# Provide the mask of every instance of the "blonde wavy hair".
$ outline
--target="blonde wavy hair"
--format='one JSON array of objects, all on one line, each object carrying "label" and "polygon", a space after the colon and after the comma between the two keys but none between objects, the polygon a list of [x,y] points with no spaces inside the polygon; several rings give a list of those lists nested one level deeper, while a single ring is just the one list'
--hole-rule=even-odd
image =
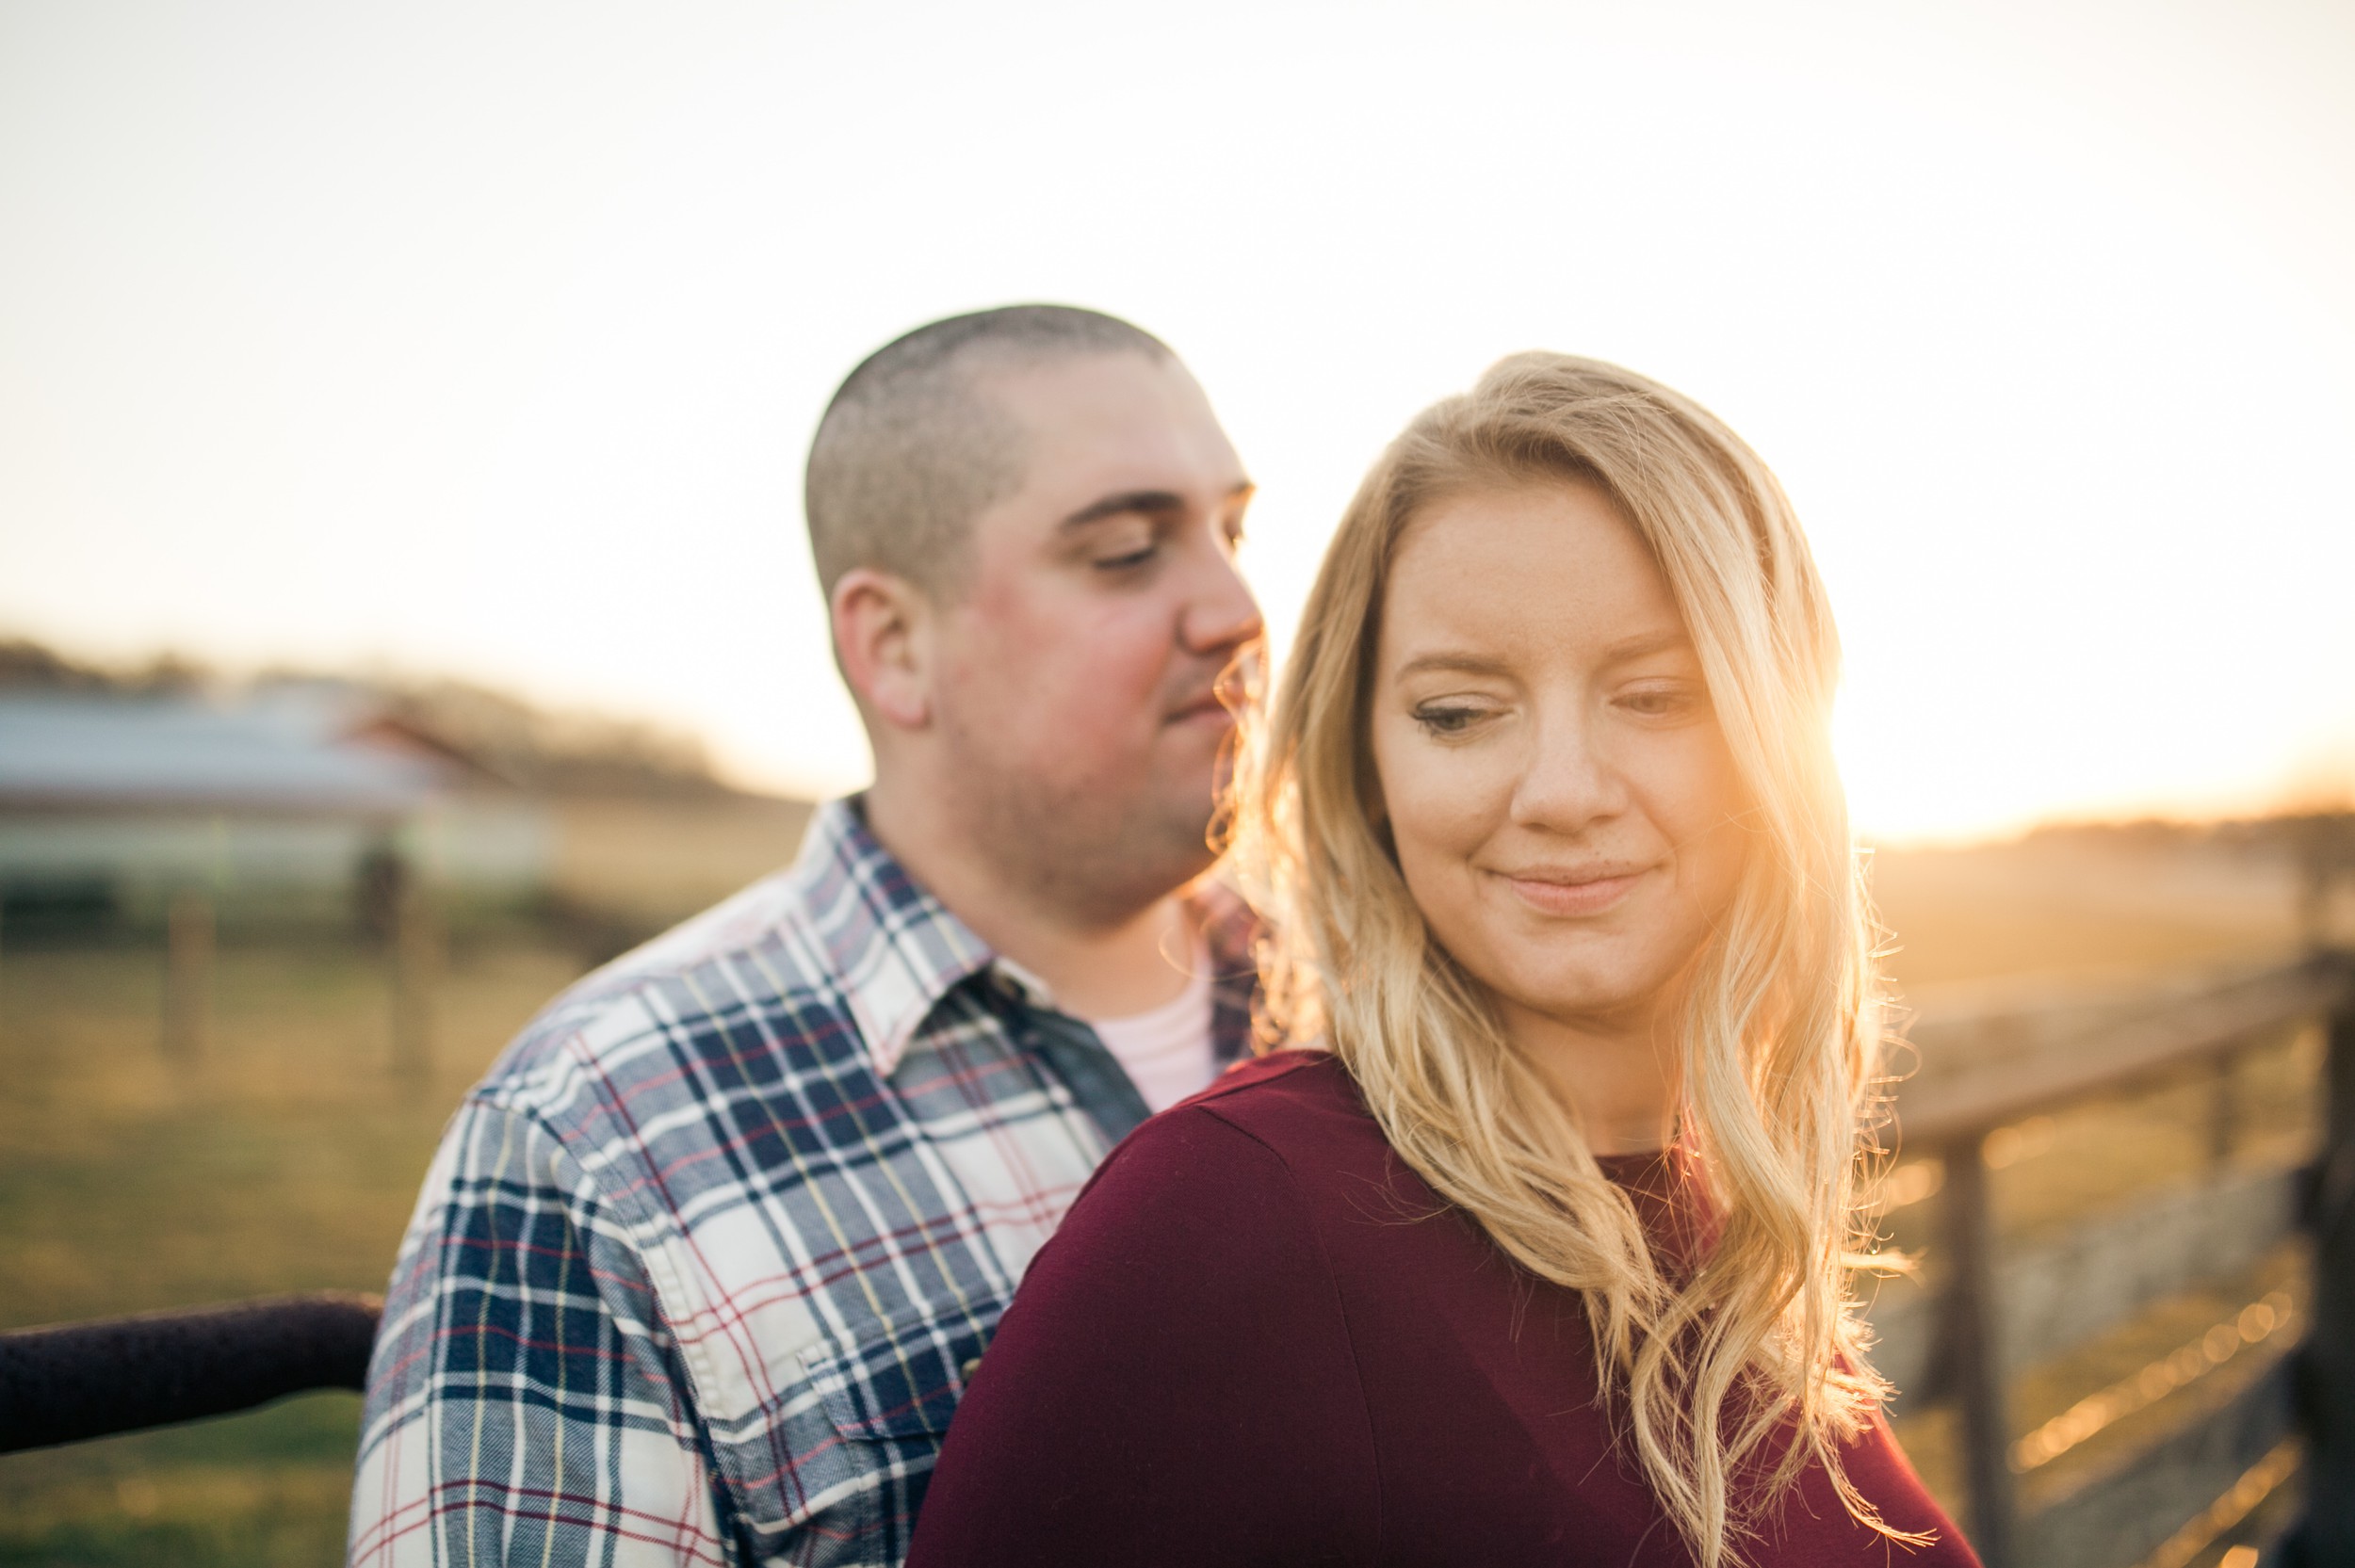
[{"label": "blonde wavy hair", "polygon": [[[1223,822],[1234,871],[1272,931],[1262,951],[1268,1043],[1324,1043],[1342,1059],[1400,1156],[1530,1272],[1584,1294],[1604,1389],[1650,1488],[1704,1568],[1737,1562],[1769,1508],[1811,1458],[1827,1468],[1852,1515],[1900,1541],[1846,1480],[1837,1446],[1859,1431],[1888,1389],[1868,1368],[1850,1276],[1874,1245],[1860,1210],[1884,1024],[1876,941],[1827,732],[1839,652],[1828,603],[1799,525],[1776,479],[1748,445],[1690,399],[1626,370],[1592,360],[1529,352],[1498,363],[1470,393],[1433,405],[1395,440],[1362,482],[1328,548],[1271,708],[1248,722]],[[1682,615],[1746,798],[1750,851],[1731,903],[1681,978],[1679,1133],[1722,1224],[1714,1248],[1686,1281],[1663,1271],[1629,1199],[1604,1176],[1574,1119],[1507,1041],[1488,995],[1432,937],[1378,827],[1379,785],[1369,738],[1372,670],[1389,574],[1404,536],[1432,502],[1470,491],[1569,483],[1597,485],[1650,550]]]}]

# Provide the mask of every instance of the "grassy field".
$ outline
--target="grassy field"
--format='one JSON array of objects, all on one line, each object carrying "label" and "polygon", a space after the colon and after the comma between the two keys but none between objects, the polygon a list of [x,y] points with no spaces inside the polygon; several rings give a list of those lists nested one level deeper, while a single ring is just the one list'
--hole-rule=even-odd
[{"label": "grassy field", "polygon": [[[383,962],[349,942],[221,939],[207,1049],[201,1061],[173,1064],[159,1051],[162,957],[154,945],[0,950],[0,1321],[3,1328],[319,1286],[380,1291],[424,1167],[448,1110],[509,1037],[582,966],[577,953],[512,930],[456,939],[439,995],[434,1066],[425,1081],[400,1080],[392,1070]],[[1902,982],[1924,997],[1967,987],[2258,960],[2288,950],[2288,879],[2266,865],[2206,854],[2032,844],[1975,851],[1883,855],[1876,875]],[[338,1560],[358,1399],[315,1395],[249,1415],[0,1460],[0,1568],[17,1564],[326,1564]],[[2201,1104],[2189,1092],[2081,1115],[1998,1181],[2007,1224],[2026,1231],[2059,1222],[2202,1158]],[[602,896],[644,884],[643,908],[669,910],[755,875],[780,861],[793,825],[772,811],[731,827],[704,818],[674,857],[660,850],[659,824],[617,818],[583,824]],[[2286,1148],[2300,1133],[2313,1062],[2285,1044],[2249,1081],[2252,1136]],[[2023,1398],[2022,1420],[2041,1419],[2182,1328],[2167,1317]],[[1944,1441],[1934,1421],[1908,1431],[1931,1476],[1945,1484]],[[2218,1309],[2229,1290],[2170,1309],[2186,1321]]]},{"label": "grassy field", "polygon": [[[509,945],[456,953],[440,994],[439,1051],[426,1083],[398,1079],[389,1067],[387,979],[379,960],[348,945],[246,948],[223,940],[206,1057],[182,1066],[160,1053],[161,958],[145,950],[14,951],[0,962],[0,1327],[203,1303],[268,1291],[333,1287],[381,1292],[422,1170],[450,1107],[502,1043],[577,968],[569,955]],[[325,1394],[190,1428],[0,1459],[0,1563],[322,1564],[338,1560],[358,1398]]]}]

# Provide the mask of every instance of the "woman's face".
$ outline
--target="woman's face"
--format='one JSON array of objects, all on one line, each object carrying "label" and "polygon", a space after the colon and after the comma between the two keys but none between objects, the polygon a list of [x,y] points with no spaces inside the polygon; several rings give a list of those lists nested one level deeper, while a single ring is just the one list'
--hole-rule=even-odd
[{"label": "woman's face", "polygon": [[1406,884],[1434,934],[1461,965],[1496,994],[1516,1035],[1534,1014],[1577,1029],[1639,1027],[1730,902],[1746,856],[1742,792],[1681,618],[1649,553],[1599,488],[1563,481],[1463,494],[1430,505],[1409,526],[1392,565],[1376,653],[1371,737],[1383,801]]}]

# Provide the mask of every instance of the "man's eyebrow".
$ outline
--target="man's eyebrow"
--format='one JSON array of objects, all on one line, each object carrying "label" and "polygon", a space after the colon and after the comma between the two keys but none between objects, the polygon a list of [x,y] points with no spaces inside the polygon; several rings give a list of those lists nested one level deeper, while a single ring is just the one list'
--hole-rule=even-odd
[{"label": "man's eyebrow", "polygon": [[[1135,514],[1161,515],[1185,509],[1185,498],[1174,492],[1160,490],[1140,490],[1111,493],[1068,515],[1058,525],[1059,531],[1073,532],[1112,517]],[[1256,492],[1256,485],[1247,478],[1237,483],[1223,499],[1228,502],[1249,499]]]},{"label": "man's eyebrow", "polygon": [[1077,530],[1112,517],[1133,514],[1156,515],[1183,510],[1184,499],[1174,492],[1156,490],[1138,490],[1106,495],[1065,517],[1058,526],[1060,531],[1068,532]]}]

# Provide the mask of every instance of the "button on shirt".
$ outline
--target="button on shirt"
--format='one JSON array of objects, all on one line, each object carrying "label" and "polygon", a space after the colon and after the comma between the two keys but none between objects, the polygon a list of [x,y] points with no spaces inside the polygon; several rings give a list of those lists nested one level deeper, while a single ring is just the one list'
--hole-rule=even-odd
[{"label": "button on shirt", "polygon": [[[353,1564],[898,1564],[949,1418],[1023,1271],[1111,1144],[1146,1114],[1144,1100],[1087,1026],[1052,1010],[879,846],[852,801],[820,808],[798,863],[575,987],[530,1025],[463,1105],[439,1149],[399,1253],[369,1378],[349,1549]],[[1252,980],[1247,913],[1216,893],[1198,908],[1214,962],[1213,1035],[1223,1061],[1247,1053]]]}]

